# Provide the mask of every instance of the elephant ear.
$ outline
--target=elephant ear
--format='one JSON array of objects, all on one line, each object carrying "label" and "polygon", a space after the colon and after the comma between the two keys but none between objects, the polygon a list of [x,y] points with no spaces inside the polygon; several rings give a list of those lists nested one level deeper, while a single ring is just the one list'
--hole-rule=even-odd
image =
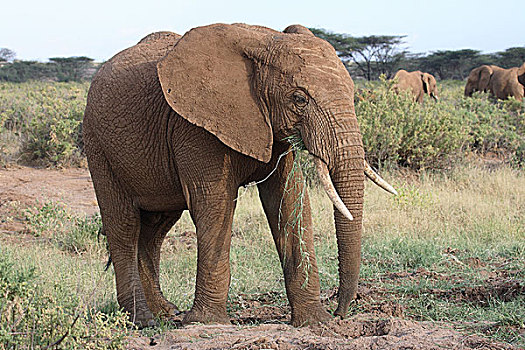
[{"label": "elephant ear", "polygon": [[429,90],[430,84],[429,77],[427,73],[420,73],[421,80],[423,85],[423,90],[425,94],[430,94]]},{"label": "elephant ear", "polygon": [[518,77],[518,81],[525,87],[525,63],[523,63],[519,68],[517,72]]},{"label": "elephant ear", "polygon": [[261,45],[268,33],[251,30],[247,27],[219,24],[191,29],[181,38],[177,44],[156,66],[165,99],[174,111],[190,122],[205,129],[214,135],[227,146],[241,153],[267,163],[271,157],[273,137],[269,116],[259,108],[257,97],[252,93],[250,78],[253,73],[253,62],[243,53],[245,49]]},{"label": "elephant ear", "polygon": [[493,69],[490,66],[484,65],[480,67],[479,77],[479,81],[478,85],[479,91],[487,91],[487,90],[489,86],[490,80],[493,73]]}]

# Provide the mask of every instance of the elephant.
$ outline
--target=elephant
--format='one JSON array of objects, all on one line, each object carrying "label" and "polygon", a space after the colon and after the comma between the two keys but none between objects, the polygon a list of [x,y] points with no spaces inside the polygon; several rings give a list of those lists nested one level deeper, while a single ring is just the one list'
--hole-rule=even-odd
[{"label": "elephant", "polygon": [[418,71],[408,72],[402,69],[395,73],[394,79],[396,82],[393,88],[395,92],[408,91],[414,95],[414,101],[421,103],[423,103],[423,96],[428,95],[437,101],[438,99],[437,84],[435,78],[431,74]]},{"label": "elephant", "polygon": [[503,100],[513,97],[520,100],[524,98],[525,78],[525,62],[519,67],[515,67],[508,69],[494,69],[494,70],[489,83],[489,91],[495,98]]},{"label": "elephant", "polygon": [[[364,159],[364,151],[353,103],[354,84],[331,44],[316,37],[304,27],[293,26],[290,32],[243,24],[213,24],[192,29],[182,36],[168,32],[154,33],[105,62],[94,77],[89,90],[83,122],[84,146],[115,273],[118,304],[139,327],[152,326],[156,315],[171,318],[182,312],[162,294],[159,282],[159,265],[161,246],[167,232],[187,209],[196,227],[197,241],[197,272],[193,305],[182,318],[183,323],[228,323],[226,304],[230,280],[229,254],[232,222],[238,187],[255,182],[283,269],[286,293],[291,307],[291,324],[297,326],[325,321],[331,316],[321,305],[318,271],[313,242],[311,210],[301,171],[291,171],[296,155],[291,150],[290,137],[299,137],[314,161],[322,183],[334,206],[340,280],[336,315],[344,316],[356,295],[360,262],[364,183],[365,175],[390,192],[396,191],[372,170]],[[286,225],[293,219],[295,205],[300,199],[305,201],[298,225]],[[309,264],[303,264],[303,254],[309,255]]]},{"label": "elephant", "polygon": [[471,71],[467,79],[467,82],[465,87],[464,94],[467,97],[471,97],[474,92],[478,91],[483,92],[487,92],[489,88],[489,84],[492,76],[495,70],[500,70],[503,68],[493,65],[483,65],[476,68]]}]

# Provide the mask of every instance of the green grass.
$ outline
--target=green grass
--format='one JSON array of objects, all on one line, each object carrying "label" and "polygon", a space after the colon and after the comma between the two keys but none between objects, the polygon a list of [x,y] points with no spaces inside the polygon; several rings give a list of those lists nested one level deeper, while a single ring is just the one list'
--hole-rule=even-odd
[{"label": "green grass", "polygon": [[[465,333],[477,333],[524,347],[525,292],[525,178],[521,171],[506,167],[487,171],[476,167],[463,167],[445,175],[428,173],[404,175],[398,172],[384,175],[399,189],[400,197],[393,197],[368,182],[366,188],[363,253],[360,285],[374,291],[371,297],[366,297],[352,308],[351,313],[364,312],[394,300],[408,319],[451,322]],[[45,203],[24,213],[31,230],[19,240],[3,240],[0,255],[0,290],[5,297],[0,299],[0,339],[6,348],[31,344],[50,345],[69,331],[63,347],[119,347],[127,335],[136,334],[119,311],[116,302],[112,269],[103,273],[106,257],[103,243],[98,243],[93,227],[99,224],[98,218],[78,218],[61,205]],[[238,311],[241,295],[267,293],[275,305],[286,306],[282,273],[274,245],[255,188],[241,189],[234,221],[231,260],[232,274],[229,311]],[[166,296],[184,310],[190,308],[193,296],[196,265],[196,247],[194,235],[185,232],[196,230],[186,212],[170,233],[165,243],[161,269],[161,283]],[[310,188],[316,238],[316,247],[322,290],[333,289],[338,283],[336,243],[330,201],[319,188]],[[72,232],[70,245],[61,243],[62,231]],[[163,323],[159,329],[141,332],[161,332],[171,327]],[[73,328],[69,329],[77,315],[81,315]],[[326,305],[333,312],[335,300]],[[77,231],[85,231],[84,235],[73,234]],[[85,249],[70,249],[71,245]]]},{"label": "green grass", "polygon": [[[482,93],[469,100],[462,97],[463,82],[440,82],[440,103],[427,102],[422,106],[387,92],[388,82],[378,82],[371,86],[373,94],[369,99],[358,103],[357,108],[369,161],[392,172],[382,175],[397,188],[399,196],[391,196],[368,182],[366,188],[362,269],[360,279],[362,299],[352,306],[351,313],[368,312],[384,304],[395,303],[407,319],[450,322],[465,333],[477,333],[525,348],[525,296],[525,178],[522,167],[525,157],[525,118],[522,101],[494,102]],[[159,329],[137,332],[129,324],[116,303],[113,270],[103,271],[107,258],[105,240],[99,240],[100,216],[84,217],[73,214],[63,203],[43,202],[32,208],[18,210],[17,218],[26,221],[28,231],[18,236],[0,236],[0,349],[47,347],[65,336],[60,348],[119,348],[128,336],[163,331],[172,327],[164,322]],[[0,88],[0,165],[23,163],[57,166],[82,165],[81,121],[88,84],[39,83],[13,84],[1,83]],[[255,187],[241,188],[233,226],[231,261],[232,276],[228,310],[233,314],[239,307],[243,295],[268,295],[275,305],[286,306],[283,276],[274,245]],[[189,309],[193,299],[196,265],[196,241],[190,216],[186,212],[170,233],[163,247],[161,282],[165,295],[183,309]],[[337,254],[331,203],[317,186],[312,165],[301,156],[301,165],[308,178],[316,241],[316,251],[322,290],[329,291],[338,285]],[[474,166],[479,156],[497,158],[507,163],[496,167]],[[323,301],[332,312],[335,308],[335,300]],[[418,174],[407,170],[404,166],[419,170]]]}]

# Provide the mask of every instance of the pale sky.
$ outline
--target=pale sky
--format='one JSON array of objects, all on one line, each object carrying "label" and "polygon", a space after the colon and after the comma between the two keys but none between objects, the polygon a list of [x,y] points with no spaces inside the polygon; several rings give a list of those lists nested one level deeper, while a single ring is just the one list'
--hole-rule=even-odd
[{"label": "pale sky", "polygon": [[241,22],[262,25],[281,31],[290,24],[300,24],[355,36],[372,35],[406,35],[405,48],[412,52],[427,53],[438,50],[476,49],[486,53],[505,50],[510,47],[525,46],[525,6],[523,0],[509,0],[500,2],[502,9],[491,8],[495,0],[437,0],[433,1],[419,0],[315,0],[296,1],[292,0],[203,0],[197,1],[159,0],[1,0],[0,48],[5,47],[15,51],[17,59],[46,61],[50,57],[88,56],[98,61],[105,61],[121,50],[134,44],[151,32],[165,30],[183,33],[194,27],[220,22],[225,23]]}]

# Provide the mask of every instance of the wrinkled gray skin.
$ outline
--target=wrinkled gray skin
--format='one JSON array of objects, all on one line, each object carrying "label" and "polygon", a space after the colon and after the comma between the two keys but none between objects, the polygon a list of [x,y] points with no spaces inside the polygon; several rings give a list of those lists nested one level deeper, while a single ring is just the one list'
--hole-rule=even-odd
[{"label": "wrinkled gray skin", "polygon": [[268,178],[257,186],[283,268],[286,289],[291,308],[293,325],[297,326],[327,320],[330,315],[321,307],[318,273],[314,250],[310,208],[306,188],[300,227],[290,224],[303,187],[301,172],[290,172],[295,155],[292,151],[278,160],[290,147],[285,138],[298,133],[307,150],[326,167],[340,197],[355,219],[351,222],[338,211],[334,211],[338,249],[340,281],[338,315],[345,316],[350,302],[356,297],[360,261],[364,178],[363,170],[364,152],[353,104],[354,83],[331,45],[295,26],[294,33],[281,33],[263,27],[218,24],[194,29],[181,38],[172,32],[155,33],[145,38],[138,44],[121,52],[104,64],[94,78],[89,92],[83,127],[85,148],[115,271],[118,302],[137,324],[143,326],[153,324],[154,314],[172,318],[179,310],[162,295],[159,283],[159,263],[161,246],[167,232],[185,210],[189,210],[197,229],[198,261],[194,303],[182,322],[229,322],[225,308],[230,279],[229,257],[232,222],[238,187]]},{"label": "wrinkled gray skin", "polygon": [[397,82],[394,86],[394,91],[398,92],[401,91],[409,91],[414,97],[414,101],[421,103],[423,103],[423,97],[426,95],[437,101],[438,99],[437,84],[435,78],[431,74],[418,71],[408,72],[404,70],[400,70],[395,74],[394,78]]}]

